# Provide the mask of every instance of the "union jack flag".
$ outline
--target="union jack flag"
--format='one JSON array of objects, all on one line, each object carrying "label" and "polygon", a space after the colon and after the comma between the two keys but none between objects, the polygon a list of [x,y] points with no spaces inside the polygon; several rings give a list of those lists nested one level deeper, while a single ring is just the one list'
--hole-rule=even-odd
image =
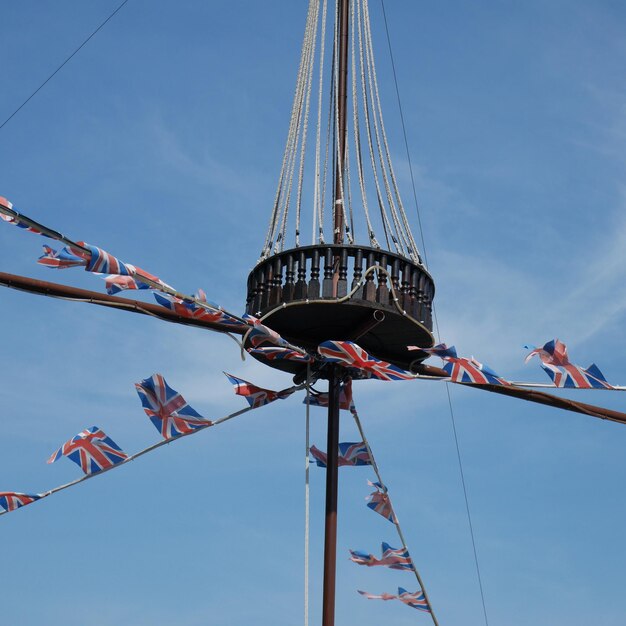
[{"label": "union jack flag", "polygon": [[527,355],[525,362],[529,361],[533,356],[537,355],[541,362],[541,366],[553,382],[556,387],[566,388],[601,389],[613,389],[597,366],[593,364],[586,369],[571,363],[568,356],[566,345],[557,339],[547,342],[542,348],[535,348]]},{"label": "union jack flag", "polygon": [[266,405],[278,399],[284,399],[291,395],[294,391],[290,390],[276,391],[261,388],[249,382],[224,372],[224,373],[234,387],[235,393],[244,397],[252,408],[258,408]]},{"label": "union jack flag", "polygon": [[398,599],[398,595],[386,593],[378,594],[373,594],[365,591],[357,590],[359,594],[360,594],[369,599],[378,599],[386,601],[389,600],[393,600]]},{"label": "union jack flag", "polygon": [[386,566],[392,569],[413,571],[414,567],[410,557],[408,551],[405,547],[398,549],[391,548],[388,543],[382,542],[382,557],[379,559],[370,554],[363,552],[350,550],[351,556],[351,560],[356,563],[361,565],[365,565],[369,567],[374,566]]},{"label": "union jack flag", "polygon": [[377,488],[375,492],[366,497],[367,503],[367,507],[373,510],[381,515],[390,522],[397,524],[397,519],[393,510],[392,504],[387,492],[387,488],[379,482],[372,482],[368,480],[367,482],[369,486]]},{"label": "union jack flag", "polygon": [[392,600],[398,600],[413,608],[427,612],[431,612],[430,607],[426,601],[424,593],[421,590],[411,593],[400,587],[399,586],[397,595],[388,593],[378,594],[373,594],[363,591],[359,591],[357,592],[369,599]]},{"label": "union jack flag", "polygon": [[64,247],[60,252],[46,245],[43,245],[44,253],[38,260],[38,263],[47,267],[55,269],[63,269],[86,265],[86,260],[81,257],[72,254],[68,248]]},{"label": "union jack flag", "polygon": [[262,356],[270,361],[281,360],[286,360],[303,363],[314,363],[314,358],[307,354],[303,354],[295,350],[289,348],[273,346],[267,346],[265,347],[247,349],[249,353]]},{"label": "union jack flag", "polygon": [[[344,442],[339,443],[338,466],[360,466],[371,465],[371,459],[368,452],[367,447],[364,442],[350,443],[352,442]],[[327,467],[327,454],[314,446],[311,446],[310,451],[311,455],[318,466],[323,468]]]},{"label": "union jack flag", "polygon": [[446,363],[443,368],[449,375],[452,382],[461,383],[504,385],[510,385],[510,383],[502,378],[486,365],[482,364],[472,357],[470,359],[463,357],[445,357]]},{"label": "union jack flag", "polygon": [[85,474],[92,474],[109,468],[122,462],[128,457],[113,440],[98,427],[94,426],[82,431],[65,443],[48,459],[47,463],[52,463],[65,456],[79,465]]},{"label": "union jack flag", "polygon": [[130,276],[116,275],[109,275],[104,277],[105,281],[106,290],[108,294],[113,295],[125,290],[140,290],[151,289],[150,285],[145,284]]},{"label": "union jack flag", "polygon": [[131,271],[129,267],[114,256],[104,250],[81,241],[77,243],[90,251],[87,261],[86,270],[91,272],[109,274],[131,276]]},{"label": "union jack flag", "polygon": [[359,551],[349,550],[350,554],[350,560],[360,565],[371,566],[379,565],[378,559],[371,554]]},{"label": "union jack flag", "polygon": [[424,592],[420,590],[411,593],[400,587],[398,589],[398,598],[400,601],[413,608],[431,613],[431,609],[425,598]]},{"label": "union jack flag", "polygon": [[413,571],[414,567],[407,548],[403,547],[398,549],[393,548],[383,541],[381,548],[382,548],[382,556],[378,563],[379,565],[383,565],[392,569]]},{"label": "union jack flag", "polygon": [[402,380],[413,379],[414,375],[394,365],[376,358],[367,353],[364,349],[354,343],[346,341],[324,341],[318,347],[318,353],[328,361],[340,363],[345,366],[355,368],[367,372],[373,377],[382,380]]},{"label": "union jack flag", "polygon": [[[339,396],[339,409],[354,411],[355,409],[352,396],[352,381],[350,380],[342,384]],[[303,403],[311,406],[328,407],[329,399],[329,394],[325,392],[312,392],[309,396],[305,396]]]},{"label": "union jack flag", "polygon": [[153,292],[154,297],[159,304],[181,316],[200,320],[220,325],[226,330],[242,331],[248,328],[247,324],[239,320],[233,316],[222,310],[212,310],[204,308],[191,301],[186,301],[170,295],[157,292]]},{"label": "union jack flag", "polygon": [[441,343],[431,348],[423,348],[416,346],[407,346],[407,349],[411,351],[418,350],[425,352],[431,356],[438,356],[443,359],[451,357],[452,358],[456,358],[457,354],[456,350],[454,346],[448,347],[445,343]]},{"label": "union jack flag", "polygon": [[164,439],[170,439],[196,430],[205,428],[212,425],[211,421],[199,415],[186,401],[183,396],[169,386],[162,375],[156,374],[134,385],[136,389],[145,412]]},{"label": "union jack flag", "polygon": [[41,498],[41,496],[36,494],[27,494],[15,492],[0,492],[0,505],[6,512],[10,512],[35,501]]},{"label": "union jack flag", "polygon": [[248,335],[248,340],[253,348],[257,348],[263,343],[268,342],[281,347],[288,347],[288,343],[276,332],[255,319],[250,321],[252,322],[252,327]]},{"label": "union jack flag", "polygon": [[[20,220],[19,216],[17,217],[0,212],[0,218],[7,223],[18,227],[32,233],[37,234],[44,236],[48,236],[35,227],[31,226],[24,222]],[[0,205],[14,211],[12,203],[5,198],[0,196]]]}]

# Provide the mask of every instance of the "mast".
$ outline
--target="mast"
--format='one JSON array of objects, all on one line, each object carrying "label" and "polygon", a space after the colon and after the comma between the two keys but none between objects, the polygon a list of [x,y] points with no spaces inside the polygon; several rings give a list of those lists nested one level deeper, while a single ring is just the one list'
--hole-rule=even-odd
[{"label": "mast", "polygon": [[334,235],[333,240],[335,244],[343,244],[344,230],[344,220],[345,208],[343,202],[343,191],[342,186],[344,178],[346,149],[347,89],[348,57],[349,27],[349,0],[338,0],[337,9],[337,30],[339,42],[337,83],[336,87],[337,99],[337,152],[335,156],[335,173],[334,218]]},{"label": "mast", "polygon": [[[325,531],[322,626],[334,626],[335,622],[336,552],[337,532],[338,468],[339,438],[340,394],[341,382],[337,366],[331,365],[329,369],[329,394],[328,417]],[[336,86],[337,100],[337,152],[335,158],[335,186],[333,220],[334,233],[332,241],[336,244],[343,244],[344,224],[343,185],[345,165],[346,143],[348,47],[349,37],[349,0],[337,0],[337,30],[339,42],[337,82]]]}]

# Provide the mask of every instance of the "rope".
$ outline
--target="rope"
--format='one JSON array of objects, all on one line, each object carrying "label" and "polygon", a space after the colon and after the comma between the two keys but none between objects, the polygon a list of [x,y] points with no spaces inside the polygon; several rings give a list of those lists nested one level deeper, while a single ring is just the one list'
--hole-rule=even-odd
[{"label": "rope", "polygon": [[124,0],[73,52],[63,61],[51,75],[32,92],[30,96],[19,105],[0,126],[0,130],[39,92],[79,51],[124,7],[128,0]]},{"label": "rope", "polygon": [[[370,119],[370,108],[367,93],[367,84],[365,78],[365,65],[363,43],[363,35],[361,3],[357,3],[358,17],[358,30],[360,73],[361,92],[367,137],[370,159],[380,214],[382,219],[387,248],[391,250],[391,245],[389,241],[389,234],[391,227],[385,209],[378,176],[375,156],[374,152]],[[401,253],[397,241],[394,241],[396,252]]]},{"label": "rope", "polygon": [[323,221],[322,210],[323,194],[320,188],[320,168],[321,146],[321,122],[324,66],[327,8],[327,0],[324,0],[322,11],[320,43],[319,66],[318,97],[318,105],[316,135],[315,170],[313,213],[313,222],[311,243],[314,244],[317,236],[317,219],[319,214],[319,222],[321,227]]},{"label": "rope", "polygon": [[[449,385],[446,382],[446,390],[456,450],[468,521],[481,599],[485,624],[488,626],[488,617],[486,606],[477,550],[472,521],[459,444]],[[381,0],[382,9],[394,80],[407,156],[411,178],[413,193],[417,214],[425,265],[428,269],[427,252],[416,190],[414,177],[401,102],[393,54],[384,4],[384,0]],[[438,342],[441,341],[438,319],[434,302],[433,303],[433,314]]]},{"label": "rope", "polygon": [[355,13],[354,2],[351,6],[351,55],[353,114],[354,137],[358,179],[366,222],[370,244],[375,247],[379,248],[380,246],[376,238],[374,230],[370,218],[367,197],[364,180],[360,137],[360,133],[358,109],[356,60],[355,31]]},{"label": "rope", "polygon": [[[219,425],[236,417],[260,407],[248,406],[211,422],[202,425],[195,429],[169,439],[165,439],[149,446],[136,453],[129,456],[116,464],[91,474],[87,474],[70,482],[43,492],[36,495],[42,499],[49,496],[105,473],[111,470],[131,462],[144,455],[154,450],[190,435],[197,433],[207,428]],[[305,384],[289,387],[279,393],[295,392],[305,388]],[[11,511],[0,511],[0,516],[6,514]]]},{"label": "rope", "polygon": [[306,391],[305,430],[305,527],[304,550],[304,626],[308,626],[309,620],[309,555],[310,533],[310,487],[309,483],[310,463],[309,457],[310,443],[310,410],[311,370],[310,362],[307,366]]},{"label": "rope", "polygon": [[[350,411],[358,428],[361,438],[365,445],[375,473],[379,482],[387,493],[389,493],[382,478],[377,464],[367,437],[365,435],[360,419],[353,402]],[[433,608],[422,579],[419,573],[414,561],[412,561],[413,571],[419,585],[430,608],[430,614],[434,625],[438,626],[438,622],[435,615]],[[395,521],[394,524],[403,547],[408,550],[407,544],[402,531],[398,517],[394,510]]]},{"label": "rope", "polygon": [[413,171],[406,130],[396,72],[394,59],[388,27],[386,13],[384,4],[384,0],[381,0],[381,4],[390,56],[391,64],[395,87],[404,140],[411,180],[413,196],[416,209],[421,242],[421,248],[423,252],[425,266],[428,270],[428,265],[426,247],[419,205],[417,198],[415,180]]},{"label": "rope", "polygon": [[[367,40],[370,52],[374,92],[384,150],[395,197],[398,204],[398,212],[404,228],[401,232],[406,244],[409,255],[415,262],[419,262],[419,257],[417,254],[417,249],[403,205],[392,163],[383,117],[376,70],[374,62],[373,43],[371,32],[371,25],[369,17],[369,10],[367,0],[364,0],[364,15],[366,22],[366,28],[368,35]],[[395,205],[392,204],[392,210],[395,210]]]},{"label": "rope", "polygon": [[381,135],[379,125],[379,111],[376,106],[378,90],[374,63],[373,48],[371,38],[367,0],[362,0],[363,10],[364,37],[365,45],[365,55],[370,98],[373,114],[370,119],[373,119],[375,140],[381,174],[383,181],[388,204],[395,230],[395,235],[400,246],[399,254],[407,255],[405,248],[409,248],[407,243],[406,236],[401,227],[390,186],[386,167],[382,149]]}]

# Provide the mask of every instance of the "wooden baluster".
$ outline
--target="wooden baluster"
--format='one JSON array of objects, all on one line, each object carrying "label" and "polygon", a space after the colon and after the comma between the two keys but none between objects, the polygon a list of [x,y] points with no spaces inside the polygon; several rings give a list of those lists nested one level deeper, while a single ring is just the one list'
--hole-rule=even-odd
[{"label": "wooden baluster", "polygon": [[333,253],[331,248],[327,248],[325,252],[324,267],[324,277],[322,285],[322,298],[327,299],[333,298]]},{"label": "wooden baluster", "polygon": [[425,318],[425,294],[427,282],[427,278],[426,273],[420,272],[420,276],[418,285],[417,300],[417,312],[416,319],[424,324]]},{"label": "wooden baluster", "polygon": [[341,298],[347,295],[347,283],[348,261],[348,251],[346,248],[342,248],[340,256],[339,267],[338,279],[337,286],[337,298]]},{"label": "wooden baluster", "polygon": [[305,253],[301,251],[299,254],[297,275],[298,279],[295,285],[294,295],[294,299],[299,300],[303,300],[307,298],[306,267],[306,258]]},{"label": "wooden baluster", "polygon": [[401,305],[400,298],[401,293],[400,290],[400,260],[395,257],[392,264],[391,275],[391,284],[393,288],[393,292],[390,292],[390,303],[395,309],[394,298],[398,298],[398,305]]},{"label": "wooden baluster", "polygon": [[283,302],[289,302],[294,299],[295,283],[294,284],[295,274],[295,262],[293,254],[287,254],[286,264],[285,283],[283,290]]},{"label": "wooden baluster", "polygon": [[[374,271],[368,273],[365,280],[364,291],[364,299],[371,302],[375,302],[376,298],[376,287],[374,283]],[[366,269],[372,267],[375,263],[375,257],[373,252],[368,252],[367,259],[367,265]]]},{"label": "wooden baluster", "polygon": [[274,260],[273,269],[273,278],[271,283],[269,303],[272,308],[282,302],[282,269],[283,271],[282,257],[277,255]]},{"label": "wooden baluster", "polygon": [[262,308],[263,296],[265,285],[265,266],[262,266],[259,270],[256,277],[257,283],[256,295],[255,295],[253,315],[259,314]]},{"label": "wooden baluster", "polygon": [[413,267],[411,273],[410,292],[410,307],[407,311],[412,318],[419,320],[418,284],[419,279],[421,272],[418,268]]},{"label": "wooden baluster", "polygon": [[[376,292],[376,301],[386,306],[389,304],[389,289],[387,283],[387,276],[385,272],[379,270],[377,273],[378,281],[378,286]],[[381,254],[378,264],[387,270],[387,255]]]},{"label": "wooden baluster", "polygon": [[[362,266],[363,257],[363,253],[361,249],[357,249],[355,254],[354,261],[353,279],[352,281],[351,290],[354,290],[358,283],[361,281],[363,269]],[[353,299],[363,299],[363,284],[354,292]]]},{"label": "wooden baluster", "polygon": [[432,330],[432,304],[434,293],[434,286],[429,280],[425,291],[424,305],[425,313],[424,322],[427,327]]},{"label": "wooden baluster", "polygon": [[311,300],[319,299],[320,295],[320,283],[319,279],[320,271],[320,257],[319,250],[315,249],[312,254],[311,267],[311,275],[308,288],[308,298]]},{"label": "wooden baluster", "polygon": [[410,284],[411,264],[407,262],[404,262],[402,272],[401,292],[402,296],[401,301],[401,306],[403,310],[409,313],[410,309]]},{"label": "wooden baluster", "polygon": [[263,292],[261,302],[261,311],[265,312],[270,305],[270,299],[271,291],[273,284],[273,270],[271,262],[268,262],[266,266],[265,275],[265,279],[263,288]]}]

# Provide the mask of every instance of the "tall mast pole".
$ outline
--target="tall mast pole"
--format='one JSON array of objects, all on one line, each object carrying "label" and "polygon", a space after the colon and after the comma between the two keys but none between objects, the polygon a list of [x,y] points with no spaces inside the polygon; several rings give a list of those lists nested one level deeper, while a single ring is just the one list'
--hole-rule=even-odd
[{"label": "tall mast pole", "polygon": [[338,0],[337,9],[337,30],[339,41],[339,50],[335,52],[338,56],[338,74],[336,78],[337,116],[337,134],[336,138],[337,150],[335,157],[336,166],[335,171],[334,219],[334,244],[343,244],[344,230],[344,221],[345,208],[343,204],[343,192],[342,185],[344,178],[346,149],[347,91],[348,56],[349,30],[349,0]]},{"label": "tall mast pole", "polygon": [[[329,391],[327,450],[326,503],[322,626],[334,626],[335,622],[336,546],[337,538],[338,466],[339,440],[340,390],[341,382],[337,366],[331,364],[328,369]],[[339,50],[334,51],[338,58],[338,72],[336,78],[337,116],[336,141],[337,149],[336,158],[333,224],[334,232],[333,241],[336,245],[343,243],[344,233],[344,213],[342,184],[344,177],[346,146],[347,75],[348,67],[349,15],[349,0],[337,0],[337,30],[339,41]]]}]

